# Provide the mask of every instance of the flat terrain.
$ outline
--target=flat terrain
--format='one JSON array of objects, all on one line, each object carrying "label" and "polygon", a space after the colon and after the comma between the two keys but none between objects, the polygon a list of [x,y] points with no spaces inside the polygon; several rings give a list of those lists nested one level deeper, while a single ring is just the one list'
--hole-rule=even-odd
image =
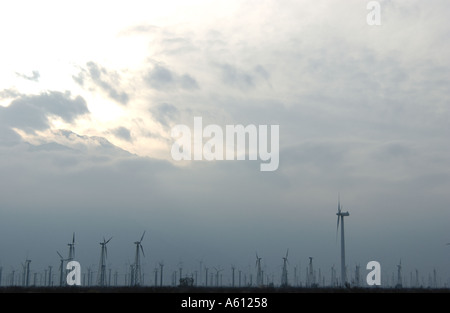
[{"label": "flat terrain", "polygon": [[30,287],[26,288],[22,287],[0,287],[0,293],[156,293],[167,294],[167,293],[190,294],[208,294],[212,293],[227,294],[275,294],[310,293],[450,293],[450,288],[435,289],[425,288],[292,288],[238,288],[224,287],[220,288],[198,287],[107,287],[105,288],[93,287]]}]

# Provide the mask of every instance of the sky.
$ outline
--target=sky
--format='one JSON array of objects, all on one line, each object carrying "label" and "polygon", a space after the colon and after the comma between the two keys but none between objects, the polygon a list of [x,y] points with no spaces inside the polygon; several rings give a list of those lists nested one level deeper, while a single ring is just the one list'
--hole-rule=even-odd
[{"label": "sky", "polygon": [[[223,268],[228,281],[232,265],[255,276],[255,252],[262,258],[262,265],[279,284],[283,256],[289,248],[289,273],[291,282],[295,266],[304,274],[310,255],[328,282],[331,266],[340,267],[340,249],[336,231],[338,197],[350,216],[345,218],[346,255],[349,277],[360,264],[364,278],[368,261],[380,261],[384,283],[390,282],[400,260],[406,281],[417,268],[426,284],[434,268],[441,284],[450,283],[450,234],[448,224],[450,220],[450,112],[449,81],[450,75],[449,2],[445,0],[380,0],[381,25],[368,26],[366,0],[301,0],[95,1],[15,1],[0,4],[0,263],[5,277],[29,257],[32,271],[41,272],[50,265],[59,266],[57,251],[66,256],[73,231],[76,235],[76,257],[84,271],[89,267],[97,269],[102,238],[114,237],[108,245],[108,265],[122,274],[134,258],[134,243],[145,229],[143,266],[150,283],[156,265],[163,260],[168,284],[169,273],[182,265],[187,274],[199,269],[199,260],[209,267]],[[193,127],[194,117],[202,117],[204,125],[279,125],[279,168],[273,172],[260,172],[260,161],[175,161],[171,155],[171,129],[179,123]]]}]

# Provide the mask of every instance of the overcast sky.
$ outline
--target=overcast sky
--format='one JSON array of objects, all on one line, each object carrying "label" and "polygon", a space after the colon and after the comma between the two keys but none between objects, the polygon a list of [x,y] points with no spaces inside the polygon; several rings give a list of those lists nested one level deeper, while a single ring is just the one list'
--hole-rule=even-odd
[{"label": "overcast sky", "polygon": [[[401,259],[405,279],[417,268],[426,282],[434,267],[442,284],[450,279],[450,225],[450,101],[449,90],[450,66],[450,3],[446,0],[381,1],[381,26],[367,25],[367,1],[358,0],[272,1],[141,1],[11,1],[0,5],[0,262],[5,276],[30,257],[32,271],[41,271],[49,265],[58,266],[57,250],[66,255],[73,231],[77,235],[76,255],[84,271],[89,265],[97,270],[101,238],[114,236],[109,245],[108,263],[123,274],[127,263],[133,262],[134,244],[146,229],[144,266],[150,282],[154,265],[163,260],[168,274],[182,262],[186,272],[198,271],[200,258],[210,267],[222,267],[229,276],[232,264],[255,275],[255,251],[260,255],[267,271],[280,281],[282,258],[289,247],[291,281],[294,266],[300,266],[303,278],[309,255],[329,281],[331,265],[340,266],[339,246],[336,242],[337,195],[350,216],[345,219],[347,262],[351,278],[356,264],[360,264],[365,278],[365,265],[372,260],[379,261],[388,280]],[[193,126],[194,116],[202,116],[204,124],[280,125],[280,165],[276,172],[260,172],[260,161],[175,162],[171,156],[171,128],[178,123]]]}]

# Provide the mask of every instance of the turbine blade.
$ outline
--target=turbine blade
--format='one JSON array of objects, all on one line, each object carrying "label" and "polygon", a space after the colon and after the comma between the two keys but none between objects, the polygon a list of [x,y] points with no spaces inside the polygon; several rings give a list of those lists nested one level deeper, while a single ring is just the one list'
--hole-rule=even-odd
[{"label": "turbine blade", "polygon": [[286,254],[286,258],[287,260],[289,250],[288,248]]},{"label": "turbine blade", "polygon": [[140,242],[142,242],[143,239],[146,231],[144,231],[141,238]]},{"label": "turbine blade", "polygon": [[75,244],[75,233],[73,233],[73,237],[72,244]]},{"label": "turbine blade", "polygon": [[64,259],[61,254],[57,251],[57,254],[61,257],[59,258]]},{"label": "turbine blade", "polygon": [[340,197],[340,193],[338,193],[338,212],[340,213],[341,212]]},{"label": "turbine blade", "polygon": [[144,257],[145,257],[145,255],[144,250],[142,245],[140,245],[141,250]]},{"label": "turbine blade", "polygon": [[105,244],[104,248],[105,246],[105,258],[107,259],[108,258],[107,253],[107,247]]},{"label": "turbine blade", "polygon": [[337,218],[337,222],[336,237],[336,244],[337,242],[338,235],[339,225],[339,220],[340,216],[338,216]]},{"label": "turbine blade", "polygon": [[105,245],[110,242],[113,237],[112,237],[108,239],[109,240],[105,242]]}]

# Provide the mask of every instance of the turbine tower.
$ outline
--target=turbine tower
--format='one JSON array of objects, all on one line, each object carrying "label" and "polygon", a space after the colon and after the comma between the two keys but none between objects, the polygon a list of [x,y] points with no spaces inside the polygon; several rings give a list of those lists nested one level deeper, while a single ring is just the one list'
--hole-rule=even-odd
[{"label": "turbine tower", "polygon": [[331,285],[332,287],[336,287],[337,284],[336,271],[333,263],[333,266],[331,268]]},{"label": "turbine tower", "polygon": [[[68,259],[64,259],[61,254],[57,251],[57,253],[60,258],[60,266],[59,271],[60,269],[60,282],[59,286],[61,287],[65,285],[64,276],[64,270],[65,272],[64,263],[66,261],[68,261]],[[50,269],[50,274],[51,272],[51,267]],[[50,275],[49,276],[50,278]]]},{"label": "turbine tower", "polygon": [[355,284],[358,288],[360,285],[360,265],[356,265],[355,272]]},{"label": "turbine tower", "polygon": [[141,243],[144,237],[145,233],[145,231],[144,231],[141,237],[140,241],[133,242],[136,246],[136,250],[134,268],[133,274],[134,276],[132,280],[134,286],[139,286],[141,283],[141,277],[142,279],[141,272],[140,255],[140,251],[145,258],[145,254]]},{"label": "turbine tower", "polygon": [[262,278],[261,263],[261,259],[256,252],[256,260],[257,274],[256,283],[258,287],[261,287],[262,285]]},{"label": "turbine tower", "polygon": [[30,267],[31,260],[30,260],[27,258],[25,262],[25,264],[22,264],[23,268],[23,277],[22,285],[26,287],[30,286],[29,285],[29,281]]},{"label": "turbine tower", "polygon": [[52,286],[52,266],[49,266],[48,278],[48,282],[47,286],[50,286],[48,287]]},{"label": "turbine tower", "polygon": [[235,265],[231,265],[232,273],[232,287],[235,287]]},{"label": "turbine tower", "polygon": [[307,273],[308,286],[311,287],[317,287],[316,285],[314,272],[313,265],[313,257],[309,257],[309,264],[308,268]]},{"label": "turbine tower", "polygon": [[401,263],[401,259],[399,265],[397,265],[397,283],[396,288],[402,288],[402,274],[401,270],[402,268]]},{"label": "turbine tower", "polygon": [[99,268],[97,276],[97,284],[102,287],[106,287],[106,269],[107,249],[107,244],[111,241],[112,237],[106,241],[104,237],[102,242],[100,242],[101,248],[101,253],[99,265]]},{"label": "turbine tower", "polygon": [[221,283],[219,281],[219,273],[223,271],[223,269],[218,268],[220,269],[218,269],[214,267],[214,269],[216,272],[215,278],[216,280],[216,287],[222,286],[221,285]]},{"label": "turbine tower", "polygon": [[288,277],[287,268],[288,258],[288,254],[289,250],[288,248],[285,257],[281,258],[283,259],[283,265],[281,281],[281,287],[287,287],[288,285]]},{"label": "turbine tower", "polygon": [[345,254],[345,248],[344,227],[344,217],[349,216],[349,212],[342,212],[342,208],[340,204],[340,198],[339,196],[338,203],[338,212],[336,213],[337,217],[337,224],[336,239],[338,234],[339,226],[340,222],[341,224],[341,285],[344,287],[347,281],[346,278]]}]

